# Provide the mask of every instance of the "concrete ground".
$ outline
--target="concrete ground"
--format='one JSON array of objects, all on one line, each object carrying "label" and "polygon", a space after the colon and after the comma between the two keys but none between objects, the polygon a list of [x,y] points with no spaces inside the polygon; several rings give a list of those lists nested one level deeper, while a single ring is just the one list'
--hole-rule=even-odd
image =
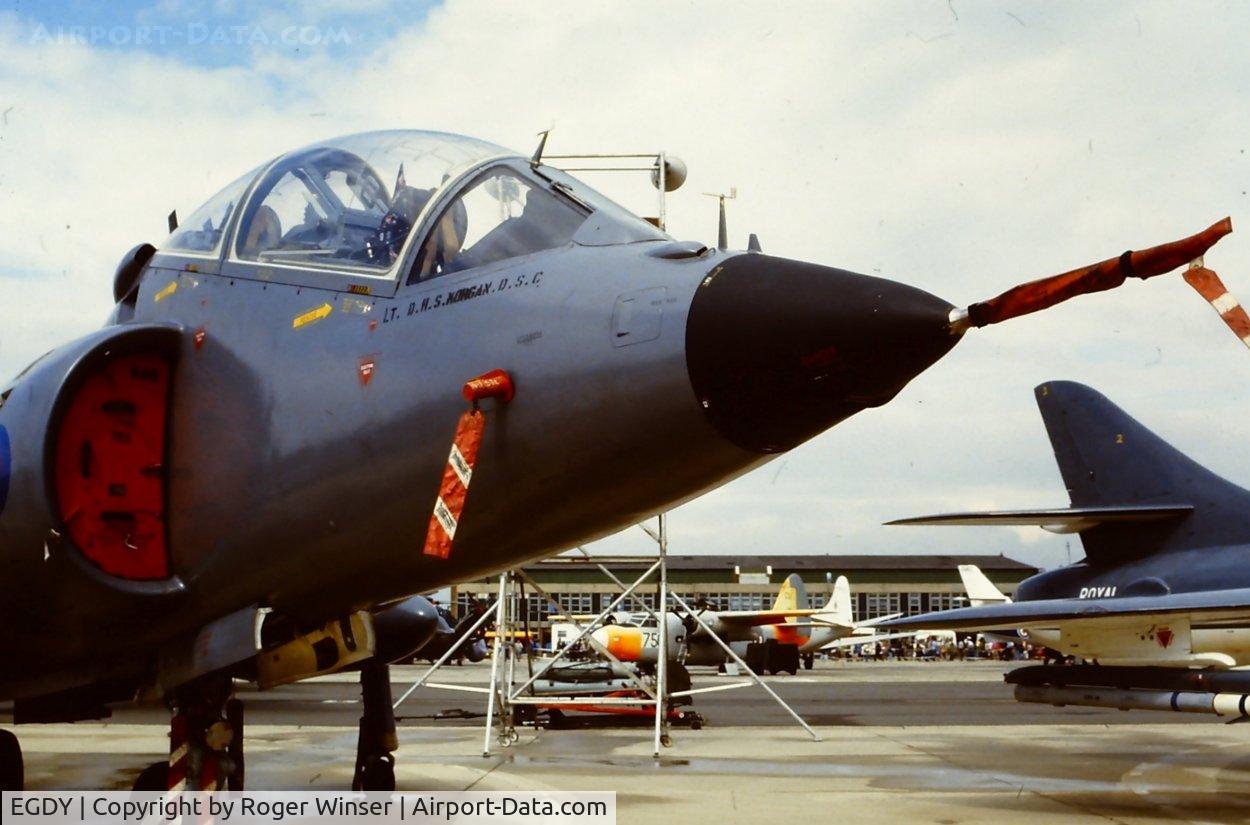
[{"label": "concrete ground", "polygon": [[[1000,679],[1007,666],[995,663],[819,663],[817,670],[768,680],[818,731],[823,740],[815,743],[756,687],[698,697],[696,707],[709,721],[702,731],[674,730],[674,745],[655,761],[649,729],[595,726],[568,730],[523,730],[519,743],[483,759],[481,719],[431,720],[442,710],[481,711],[481,695],[425,689],[402,707],[398,777],[401,790],[616,790],[619,822],[676,821],[681,823],[796,820],[930,823],[1023,822],[1246,822],[1250,816],[1250,726],[1222,724],[1214,717],[1020,705]],[[259,694],[243,694],[248,708],[248,786],[253,789],[344,788],[350,784],[358,708],[352,676],[342,675]],[[109,722],[18,728],[27,757],[29,788],[127,788],[142,766],[163,756],[166,718],[161,711],[127,708]],[[469,684],[485,682],[487,669],[478,665],[446,669],[439,679]],[[695,672],[695,687],[726,683],[727,677]],[[395,668],[396,694],[420,669]]]}]

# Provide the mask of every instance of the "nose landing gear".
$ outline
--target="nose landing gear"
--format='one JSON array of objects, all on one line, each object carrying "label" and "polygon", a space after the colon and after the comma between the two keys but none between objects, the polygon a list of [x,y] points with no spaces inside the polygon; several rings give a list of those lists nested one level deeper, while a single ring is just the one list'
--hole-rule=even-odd
[{"label": "nose landing gear", "polygon": [[352,788],[356,791],[394,791],[396,786],[394,770],[395,761],[393,753],[398,749],[398,744],[388,664],[371,657],[362,664],[360,678],[363,706],[363,710],[359,725],[357,756]]},{"label": "nose landing gear", "polygon": [[[244,739],[243,702],[231,697],[232,681],[226,675],[202,678],[178,689],[169,699],[171,708],[169,759],[148,765],[134,782],[134,791],[244,790]],[[360,679],[364,709],[360,721],[353,791],[391,791],[395,790],[394,753],[398,746],[388,664],[370,657],[362,663]],[[0,730],[0,788],[21,790],[21,756],[15,736]]]},{"label": "nose landing gear", "polygon": [[133,786],[135,791],[243,790],[244,784],[243,735],[243,706],[241,701],[230,697],[232,682],[227,676],[200,679],[178,689],[171,698],[170,755],[167,761],[153,763],[140,774]]}]

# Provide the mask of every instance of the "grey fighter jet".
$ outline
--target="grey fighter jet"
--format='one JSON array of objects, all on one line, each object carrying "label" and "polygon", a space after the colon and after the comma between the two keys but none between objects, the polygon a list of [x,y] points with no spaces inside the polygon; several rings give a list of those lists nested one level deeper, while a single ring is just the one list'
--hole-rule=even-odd
[{"label": "grey fighter jet", "polygon": [[[1232,227],[1227,219],[1194,237],[1032,283],[963,309],[904,284],[820,265],[676,240],[559,169],[480,140],[434,132],[392,131],[344,137],[287,153],[241,176],[176,226],[158,249],[143,243],[124,256],[114,277],[115,308],[106,326],[44,355],[0,391],[0,619],[7,647],[0,663],[0,701],[12,700],[17,724],[99,718],[118,700],[163,700],[172,708],[171,759],[144,772],[140,787],[243,787],[242,707],[231,695],[232,678],[272,686],[350,667],[361,668],[364,705],[354,784],[367,790],[393,787],[394,724],[384,652],[412,651],[436,630],[437,616],[410,595],[517,565],[604,536],[715,488],[866,408],[884,404],[958,342],[965,331],[1124,282],[1161,274],[1200,256]],[[22,757],[14,734],[0,731],[0,778],[5,789],[22,783]]]}]

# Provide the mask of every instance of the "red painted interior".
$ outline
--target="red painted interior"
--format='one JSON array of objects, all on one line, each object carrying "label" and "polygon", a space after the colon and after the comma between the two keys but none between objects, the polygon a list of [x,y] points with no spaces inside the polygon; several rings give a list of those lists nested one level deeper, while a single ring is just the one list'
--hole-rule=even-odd
[{"label": "red painted interior", "polygon": [[56,438],[55,484],[60,514],[72,542],[86,557],[107,573],[133,580],[163,579],[169,575],[164,522],[165,514],[163,461],[170,365],[158,355],[136,354],[112,358],[86,378],[70,401]]}]

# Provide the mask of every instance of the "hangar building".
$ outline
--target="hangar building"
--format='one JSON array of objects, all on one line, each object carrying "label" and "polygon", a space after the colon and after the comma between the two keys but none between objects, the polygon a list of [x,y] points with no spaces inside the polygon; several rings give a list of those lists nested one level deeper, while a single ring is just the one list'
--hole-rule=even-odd
[{"label": "hangar building", "polygon": [[[757,610],[771,607],[781,582],[792,573],[798,573],[805,583],[811,608],[823,607],[838,575],[846,575],[850,582],[857,621],[895,613],[914,614],[966,605],[956,566],[975,563],[1009,596],[1020,582],[1039,569],[1001,555],[669,555],[668,568],[669,587],[689,602],[693,598],[705,598],[714,609]],[[525,565],[524,573],[557,600],[561,612],[572,615],[595,614],[608,606],[621,590],[585,557],[560,556]],[[473,598],[491,598],[498,590],[498,578],[486,578],[460,583],[451,593],[460,616]],[[633,582],[654,560],[654,556],[595,558],[625,583]],[[552,610],[541,596],[527,594],[527,613],[533,629],[546,629]],[[657,587],[648,583],[639,589],[640,598],[653,606]]]}]

